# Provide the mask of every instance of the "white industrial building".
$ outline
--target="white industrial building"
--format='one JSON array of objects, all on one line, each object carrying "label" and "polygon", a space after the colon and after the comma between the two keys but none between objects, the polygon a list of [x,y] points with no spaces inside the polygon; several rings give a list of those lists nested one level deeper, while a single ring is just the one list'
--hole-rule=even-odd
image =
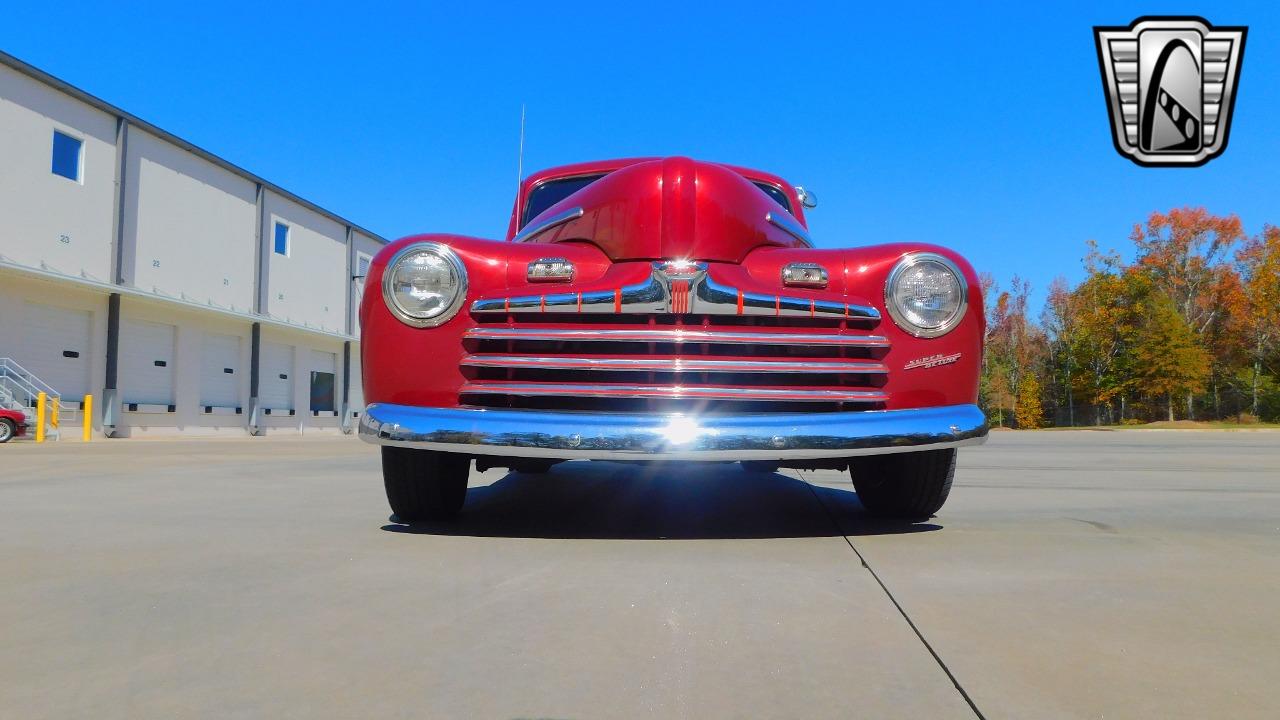
[{"label": "white industrial building", "polygon": [[357,307],[366,265],[385,240],[260,178],[10,56],[0,52],[0,335],[0,358],[11,358],[60,394],[64,411],[74,414],[85,394],[94,395],[94,427],[113,437],[172,432],[220,433],[351,429],[361,408]]}]

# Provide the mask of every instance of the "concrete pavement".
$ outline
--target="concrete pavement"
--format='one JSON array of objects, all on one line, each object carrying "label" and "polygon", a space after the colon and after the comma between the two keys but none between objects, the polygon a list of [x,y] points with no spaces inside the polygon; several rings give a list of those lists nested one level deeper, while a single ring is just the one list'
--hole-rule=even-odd
[{"label": "concrete pavement", "polygon": [[988,446],[962,450],[955,491],[937,519],[907,527],[872,521],[862,513],[845,475],[832,472],[747,475],[734,466],[647,467],[572,462],[545,476],[475,473],[464,517],[455,524],[408,527],[389,521],[374,448],[344,437],[0,446],[0,717],[557,717],[940,717],[973,718],[1273,717],[1280,700],[1280,433],[1162,432],[995,433]]}]

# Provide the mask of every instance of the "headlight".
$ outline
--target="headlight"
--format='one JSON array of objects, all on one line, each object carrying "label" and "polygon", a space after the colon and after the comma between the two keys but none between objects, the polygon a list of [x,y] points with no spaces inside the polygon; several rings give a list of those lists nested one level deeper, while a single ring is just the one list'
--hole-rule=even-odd
[{"label": "headlight", "polygon": [[905,331],[917,337],[938,337],[952,330],[963,316],[967,302],[967,287],[962,274],[957,266],[945,257],[932,253],[913,253],[903,257],[889,274],[885,289],[886,306],[894,321]]},{"label": "headlight", "polygon": [[456,314],[466,296],[466,270],[460,259],[449,247],[438,243],[422,243],[407,246],[396,254],[389,263],[384,273],[383,288],[384,301],[388,307],[402,322],[417,327],[433,327],[444,323]]}]

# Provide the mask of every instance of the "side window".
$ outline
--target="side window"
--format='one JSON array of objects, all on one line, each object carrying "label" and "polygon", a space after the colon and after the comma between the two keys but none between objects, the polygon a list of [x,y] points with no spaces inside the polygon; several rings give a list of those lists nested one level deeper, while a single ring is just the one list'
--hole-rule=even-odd
[{"label": "side window", "polygon": [[371,265],[371,256],[367,254],[358,252],[356,259],[355,279],[353,278],[356,290],[358,294],[363,294],[367,276]]},{"label": "side window", "polygon": [[287,224],[277,221],[274,226],[274,253],[288,257],[290,254],[290,228]]},{"label": "side window", "polygon": [[81,172],[83,141],[56,130],[53,132],[52,153],[52,173],[66,178],[76,182],[81,182]]}]

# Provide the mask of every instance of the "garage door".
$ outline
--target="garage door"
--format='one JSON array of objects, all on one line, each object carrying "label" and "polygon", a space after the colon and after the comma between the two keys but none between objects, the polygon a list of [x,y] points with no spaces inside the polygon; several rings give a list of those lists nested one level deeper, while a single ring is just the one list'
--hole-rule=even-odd
[{"label": "garage door", "polygon": [[66,309],[37,304],[26,304],[21,335],[24,341],[12,349],[16,361],[59,393],[65,402],[79,402],[90,389],[90,348],[91,316],[89,312]]},{"label": "garage door", "polygon": [[134,320],[123,320],[121,324],[121,332],[119,346],[120,370],[119,383],[124,404],[174,405],[174,347],[175,329],[173,325]]},{"label": "garage door", "polygon": [[293,346],[269,342],[262,342],[260,356],[259,397],[262,408],[278,411],[293,410]]},{"label": "garage door", "polygon": [[240,398],[241,360],[241,340],[239,336],[219,334],[206,334],[203,339],[201,362],[201,405],[208,407],[232,408],[241,406]]}]

